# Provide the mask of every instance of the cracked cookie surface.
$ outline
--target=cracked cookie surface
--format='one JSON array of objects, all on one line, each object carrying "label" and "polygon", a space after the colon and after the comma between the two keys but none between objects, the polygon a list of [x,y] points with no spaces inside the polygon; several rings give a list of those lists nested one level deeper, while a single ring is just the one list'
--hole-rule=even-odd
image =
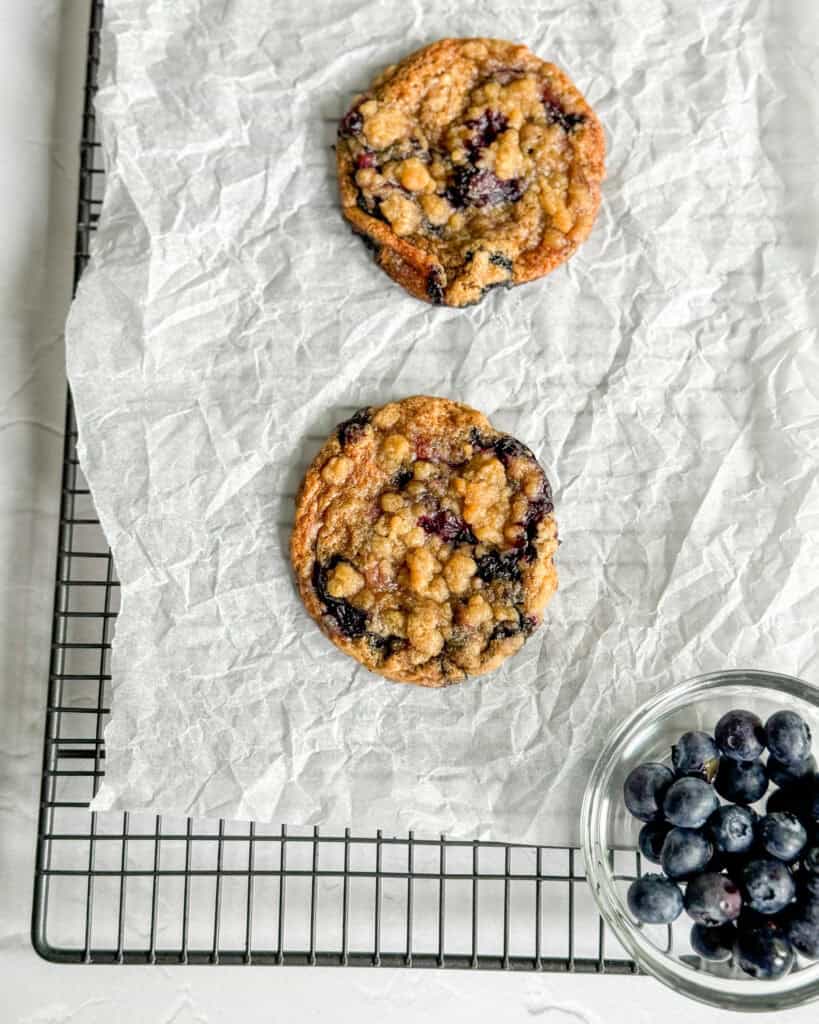
[{"label": "cracked cookie surface", "polygon": [[570,257],[591,230],[600,202],[600,184],[604,177],[605,138],[597,116],[568,77],[555,66],[536,57],[524,46],[499,39],[443,39],[388,67],[354,103],[340,122],[336,152],[343,213],[355,230],[374,246],[378,264],[410,293],[435,304],[462,306],[476,303],[493,287],[520,284],[543,276]]},{"label": "cracked cookie surface", "polygon": [[487,419],[473,408],[445,399],[419,396],[361,410],[338,426],[309,467],[298,495],[290,552],[300,594],[307,610],[334,644],[371,670],[391,679],[439,687],[492,670],[520,648],[540,623],[544,607],[558,586],[553,558],[558,542],[549,482],[530,450],[517,440],[492,428]]}]

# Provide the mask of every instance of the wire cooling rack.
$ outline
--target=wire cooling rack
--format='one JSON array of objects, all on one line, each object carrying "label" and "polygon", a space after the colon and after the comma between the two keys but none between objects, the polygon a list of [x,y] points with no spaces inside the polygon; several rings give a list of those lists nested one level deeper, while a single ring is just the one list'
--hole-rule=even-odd
[{"label": "wire cooling rack", "polygon": [[[55,962],[86,963],[295,964],[476,968],[633,974],[637,969],[605,928],[595,909],[578,850],[562,847],[533,847],[391,835],[333,835],[281,827],[127,814],[92,814],[87,808],[105,768],[104,727],[110,708],[110,645],[119,603],[119,587],[112,560],[76,456],[76,427],[69,393],[65,442],[55,599],[35,877],[32,941],[40,955]],[[104,178],[93,108],[98,66],[102,2],[93,0],[89,30],[75,259],[75,284],[83,270],[102,201]],[[623,886],[640,870],[633,852],[621,852],[616,866]]]}]

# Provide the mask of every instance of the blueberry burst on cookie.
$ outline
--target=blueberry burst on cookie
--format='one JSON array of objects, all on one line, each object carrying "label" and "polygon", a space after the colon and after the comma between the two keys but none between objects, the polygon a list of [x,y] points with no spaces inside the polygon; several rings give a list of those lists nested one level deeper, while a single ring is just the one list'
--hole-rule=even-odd
[{"label": "blueberry burst on cookie", "polygon": [[430,45],[385,70],[342,118],[338,131],[337,160],[343,212],[352,225],[374,247],[378,264],[411,294],[437,304],[464,306],[478,302],[490,288],[523,283],[545,275],[570,257],[591,230],[600,202],[600,184],[604,176],[604,135],[596,115],[566,75],[519,44],[490,39],[445,39]]},{"label": "blueberry burst on cookie", "polygon": [[517,440],[493,429],[482,413],[450,400],[420,396],[361,410],[338,427],[311,464],[299,491],[291,555],[302,600],[327,636],[341,649],[385,678],[431,686],[443,686],[491,670],[520,648],[540,622],[543,610],[558,585],[553,559],[558,543],[549,483],[531,451]]}]

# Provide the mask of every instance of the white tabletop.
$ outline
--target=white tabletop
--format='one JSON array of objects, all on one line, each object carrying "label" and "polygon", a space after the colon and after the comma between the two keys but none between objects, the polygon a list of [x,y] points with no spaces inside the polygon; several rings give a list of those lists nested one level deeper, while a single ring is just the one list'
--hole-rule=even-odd
[{"label": "white tabletop", "polygon": [[[544,1024],[674,1022],[731,1020],[737,1017],[694,1006],[648,978],[307,968],[83,967],[49,965],[35,956],[28,938],[56,541],[65,389],[61,331],[70,297],[88,3],[83,0],[12,0],[0,6],[0,193],[4,200],[0,271],[0,563],[4,569],[0,586],[0,971],[4,1021],[32,1024],[82,1024],[122,1022],[196,1024],[219,1021],[274,1022],[319,1019],[342,1022],[441,1020],[449,1023],[541,1020]],[[815,1020],[816,1008],[755,1019],[795,1024]]]}]

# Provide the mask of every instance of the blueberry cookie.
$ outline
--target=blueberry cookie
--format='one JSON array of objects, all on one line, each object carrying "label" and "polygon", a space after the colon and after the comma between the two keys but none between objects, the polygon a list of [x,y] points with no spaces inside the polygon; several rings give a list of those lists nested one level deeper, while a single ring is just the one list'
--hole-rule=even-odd
[{"label": "blueberry cookie", "polygon": [[493,669],[520,648],[540,622],[543,610],[558,585],[553,559],[558,542],[549,483],[529,448],[510,436],[494,430],[482,414],[460,403],[421,395],[360,411],[339,426],[312,462],[299,491],[290,555],[305,608],[336,645],[368,668],[390,679],[440,687]]},{"label": "blueberry cookie", "polygon": [[410,293],[433,303],[460,307],[478,302],[491,287],[517,285],[541,277],[569,258],[591,230],[600,202],[600,184],[604,177],[604,132],[594,112],[564,72],[533,55],[525,46],[497,39],[443,39],[388,67],[356,101],[340,122],[336,151],[343,214],[375,250],[378,264]]}]

